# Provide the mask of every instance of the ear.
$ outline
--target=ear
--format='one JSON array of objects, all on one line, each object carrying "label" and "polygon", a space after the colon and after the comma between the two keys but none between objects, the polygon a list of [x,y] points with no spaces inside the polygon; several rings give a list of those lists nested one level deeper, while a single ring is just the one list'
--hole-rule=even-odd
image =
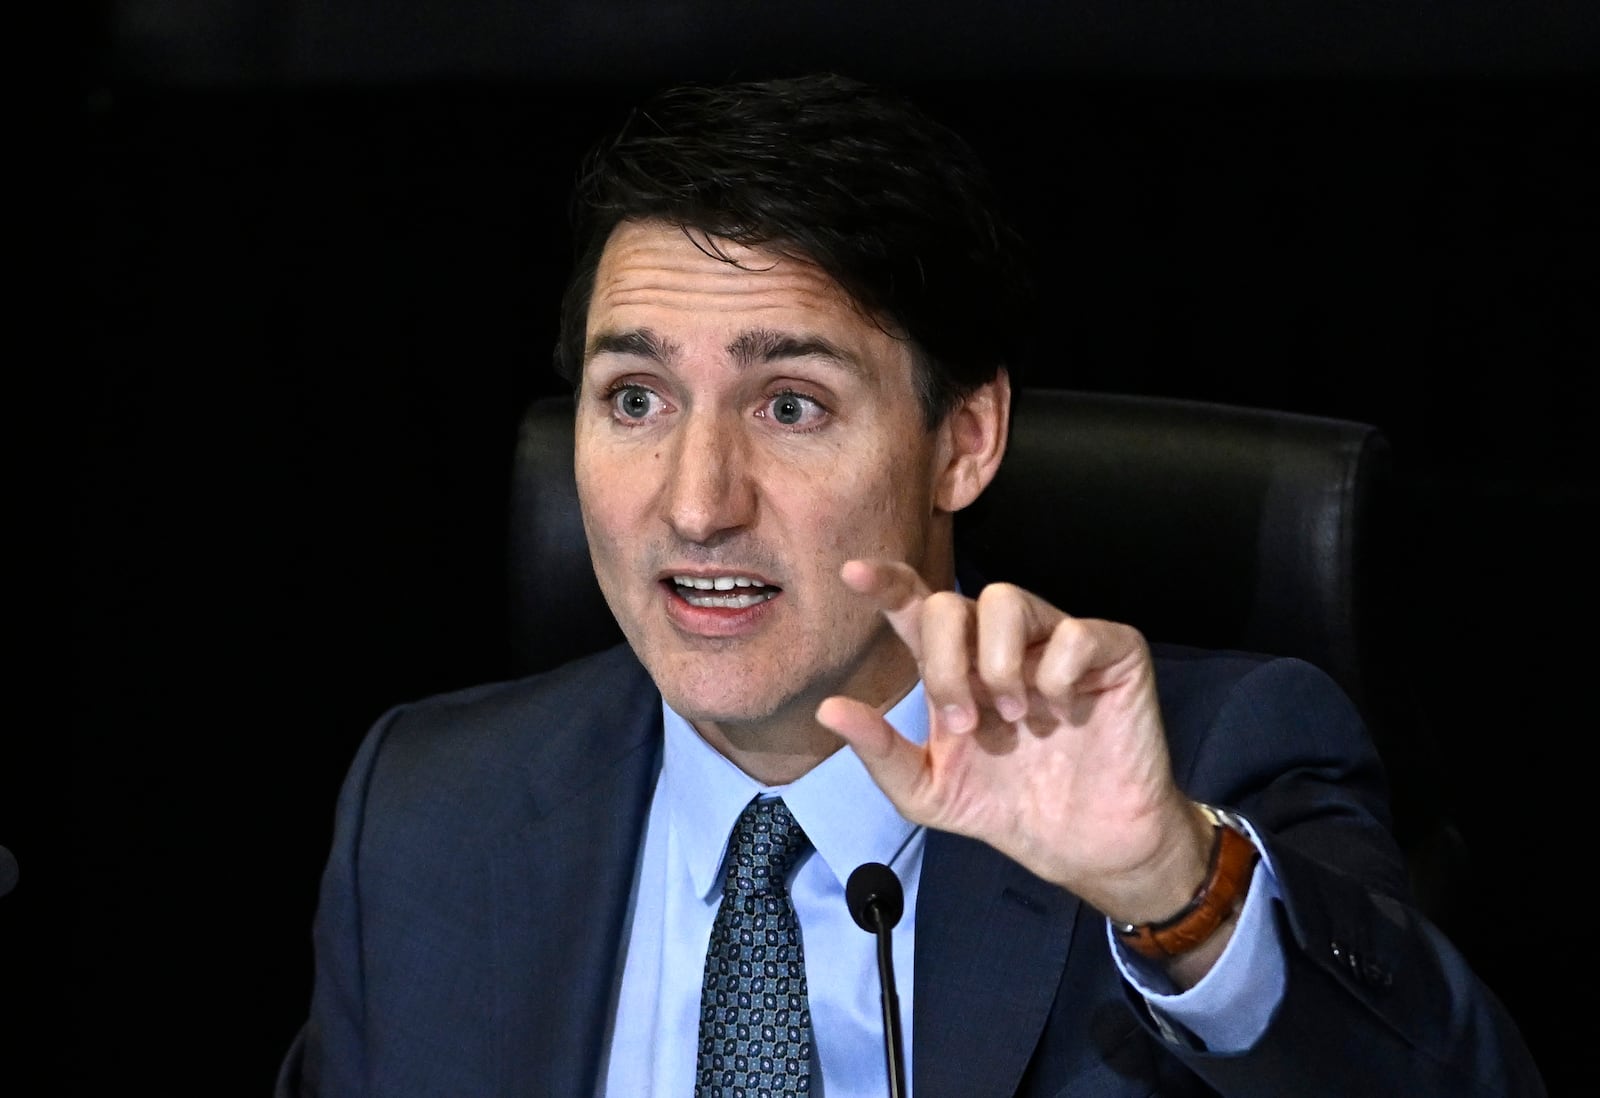
[{"label": "ear", "polygon": [[1011,393],[1008,373],[1002,368],[995,378],[972,391],[946,416],[939,428],[942,436],[939,451],[941,465],[935,485],[934,503],[941,511],[954,513],[974,502],[995,476],[1005,451],[1009,427]]}]

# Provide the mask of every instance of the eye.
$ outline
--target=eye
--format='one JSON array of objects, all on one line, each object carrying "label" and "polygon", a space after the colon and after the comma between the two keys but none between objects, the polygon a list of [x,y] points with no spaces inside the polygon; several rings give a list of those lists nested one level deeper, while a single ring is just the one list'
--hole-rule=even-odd
[{"label": "eye", "polygon": [[625,384],[614,387],[604,397],[617,418],[624,420],[639,421],[648,418],[651,414],[660,410],[661,404],[659,396],[646,387],[635,384]]},{"label": "eye", "polygon": [[769,416],[774,421],[786,427],[807,428],[818,426],[827,413],[815,399],[786,390],[771,397],[758,415]]}]

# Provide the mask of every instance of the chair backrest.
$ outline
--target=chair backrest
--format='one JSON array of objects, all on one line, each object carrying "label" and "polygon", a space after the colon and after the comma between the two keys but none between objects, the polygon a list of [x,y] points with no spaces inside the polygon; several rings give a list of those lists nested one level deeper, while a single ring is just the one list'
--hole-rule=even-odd
[{"label": "chair backrest", "polygon": [[1377,570],[1391,475],[1390,449],[1381,431],[1369,424],[1271,410],[1147,396],[1045,390],[1023,393],[1016,406],[1009,452],[991,489],[958,520],[958,542],[984,573],[1035,590],[1072,614],[1128,621],[1154,640],[1302,657],[1329,672],[1363,706],[1372,701],[1382,672],[1373,662],[1382,577]]}]

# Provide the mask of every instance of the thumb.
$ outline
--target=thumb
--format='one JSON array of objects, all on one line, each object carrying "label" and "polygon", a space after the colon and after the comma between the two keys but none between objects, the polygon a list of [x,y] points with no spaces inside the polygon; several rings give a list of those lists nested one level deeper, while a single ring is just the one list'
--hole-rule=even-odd
[{"label": "thumb", "polygon": [[907,739],[891,726],[875,708],[857,700],[842,696],[832,696],[822,701],[816,712],[816,719],[847,742],[856,753],[872,778],[898,810],[909,819],[908,808],[923,780],[925,753],[923,748]]}]

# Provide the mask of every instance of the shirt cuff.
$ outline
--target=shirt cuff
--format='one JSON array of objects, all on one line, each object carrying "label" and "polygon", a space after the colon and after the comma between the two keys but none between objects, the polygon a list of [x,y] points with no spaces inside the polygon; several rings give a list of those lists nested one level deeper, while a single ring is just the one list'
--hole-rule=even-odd
[{"label": "shirt cuff", "polygon": [[1270,910],[1280,896],[1277,880],[1261,841],[1248,821],[1243,822],[1249,838],[1261,854],[1230,940],[1211,970],[1190,989],[1178,992],[1158,963],[1144,959],[1118,943],[1108,919],[1107,932],[1114,958],[1123,976],[1150,1006],[1153,1019],[1170,1042],[1183,1043],[1170,1024],[1176,1021],[1202,1042],[1207,1050],[1222,1053],[1248,1050],[1263,1033],[1285,991],[1286,965],[1278,928]]}]

